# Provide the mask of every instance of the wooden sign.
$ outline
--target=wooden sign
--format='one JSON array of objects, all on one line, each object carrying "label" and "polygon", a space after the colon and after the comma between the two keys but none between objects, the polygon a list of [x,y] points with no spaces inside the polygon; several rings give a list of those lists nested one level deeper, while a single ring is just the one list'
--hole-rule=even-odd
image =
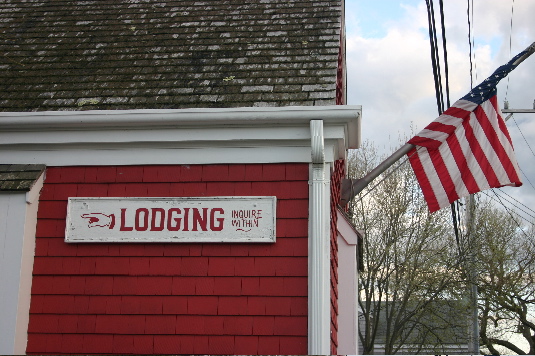
[{"label": "wooden sign", "polygon": [[276,242],[276,197],[245,197],[137,198],[132,198],[69,198],[68,203],[65,242],[71,242],[182,242]]}]

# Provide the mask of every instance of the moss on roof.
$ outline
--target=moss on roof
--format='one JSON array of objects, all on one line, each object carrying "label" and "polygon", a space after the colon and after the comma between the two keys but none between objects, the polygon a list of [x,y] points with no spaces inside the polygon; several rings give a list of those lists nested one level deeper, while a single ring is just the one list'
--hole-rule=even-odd
[{"label": "moss on roof", "polygon": [[342,8],[340,0],[178,0],[162,1],[140,0],[89,0],[83,1],[61,0],[2,0],[0,6],[0,111],[29,111],[107,109],[275,106],[304,105],[335,105]]}]

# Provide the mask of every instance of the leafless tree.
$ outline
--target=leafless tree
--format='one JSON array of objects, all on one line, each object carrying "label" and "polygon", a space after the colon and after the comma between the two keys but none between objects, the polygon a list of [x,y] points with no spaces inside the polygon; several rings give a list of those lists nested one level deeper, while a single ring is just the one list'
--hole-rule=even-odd
[{"label": "leafless tree", "polygon": [[[455,300],[456,292],[464,283],[461,263],[458,257],[450,216],[446,210],[430,215],[410,166],[406,163],[375,180],[381,184],[373,183],[350,203],[350,211],[354,224],[365,233],[363,252],[364,271],[359,276],[360,295],[359,300],[363,321],[359,329],[360,339],[365,355],[380,351],[388,354],[403,353],[449,353],[461,351],[446,348],[453,339],[457,344],[466,345],[466,328],[467,314],[464,300]],[[349,162],[349,173],[352,178],[360,178],[380,162],[376,149],[366,142],[361,149],[352,153]]]},{"label": "leafless tree", "polygon": [[501,208],[494,207],[488,202],[482,202],[477,210],[475,231],[478,241],[478,253],[477,258],[479,269],[479,279],[480,337],[482,346],[487,349],[488,353],[499,355],[500,353],[535,354],[535,245],[535,237],[533,224],[522,224],[522,220],[515,214]]}]

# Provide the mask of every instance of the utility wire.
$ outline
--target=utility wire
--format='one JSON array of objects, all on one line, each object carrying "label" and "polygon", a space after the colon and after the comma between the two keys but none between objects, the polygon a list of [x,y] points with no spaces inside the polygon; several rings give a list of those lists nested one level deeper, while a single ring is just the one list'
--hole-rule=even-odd
[{"label": "utility wire", "polygon": [[[435,91],[437,104],[437,108],[439,116],[445,111],[444,94],[442,88],[442,79],[440,67],[440,59],[438,49],[438,43],[436,31],[435,17],[433,4],[433,0],[426,0],[428,16],[428,25],[430,45],[432,66],[435,86]],[[439,0],[440,6],[440,15],[442,35],[442,44],[444,56],[444,61],[446,88],[446,100],[448,107],[450,106],[449,91],[446,38],[444,20],[443,1]],[[460,216],[458,206],[455,202],[450,205],[452,221],[457,245],[460,253],[461,237],[459,226]]]},{"label": "utility wire", "polygon": [[[513,24],[514,4],[514,0],[512,0],[511,9],[510,29],[509,38],[509,58],[511,58],[512,54],[512,38]],[[504,99],[505,101],[507,100],[508,90],[509,86],[510,78],[511,77],[507,76],[507,83],[505,95]]]},{"label": "utility wire", "polygon": [[[528,216],[534,219],[535,219],[535,215],[533,215],[528,212],[520,207],[510,200],[502,196],[501,198],[502,198],[514,207],[516,208],[514,209],[521,211]],[[494,194],[497,196],[499,195],[493,190]],[[520,204],[525,205],[523,204],[519,202]],[[512,198],[515,200],[517,199]],[[530,208],[527,209],[531,210]],[[499,192],[502,193],[504,192]]]},{"label": "utility wire", "polygon": [[535,158],[535,153],[529,144],[527,140],[515,119],[514,116],[512,118],[521,134],[524,140],[528,146],[528,147],[532,153],[532,154]]},{"label": "utility wire", "polygon": [[[504,205],[500,198],[494,190],[492,190],[498,199],[500,203],[506,210],[517,226],[528,239],[532,238],[528,235],[527,234],[522,227],[515,218],[512,213],[510,209]],[[516,215],[520,218],[526,221],[527,221],[525,218],[519,215]]]},{"label": "utility wire", "polygon": [[449,74],[448,61],[445,28],[444,13],[443,0],[439,0],[440,10],[441,25],[442,35],[442,39],[444,59],[444,71],[445,75],[446,95],[446,107],[449,108],[450,106],[450,102],[449,79]]},{"label": "utility wire", "polygon": [[470,86],[472,90],[473,88],[473,73],[472,52],[472,41],[471,30],[470,9],[470,0],[467,0],[467,10],[468,30],[468,34],[469,50],[470,70]]}]

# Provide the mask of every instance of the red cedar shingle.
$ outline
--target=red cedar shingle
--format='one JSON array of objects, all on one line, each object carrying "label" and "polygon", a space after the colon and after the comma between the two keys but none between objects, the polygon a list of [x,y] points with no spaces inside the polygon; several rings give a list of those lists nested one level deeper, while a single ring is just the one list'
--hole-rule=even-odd
[{"label": "red cedar shingle", "polygon": [[308,301],[306,297],[292,297],[291,300],[291,310],[290,315],[305,316],[308,314]]},{"label": "red cedar shingle", "polygon": [[227,336],[229,335],[220,336],[211,335],[209,338],[209,353],[218,355],[225,354],[232,354],[235,346],[234,336]]},{"label": "red cedar shingle", "polygon": [[217,315],[218,302],[219,296],[188,296],[188,314],[193,315]]},{"label": "red cedar shingle", "polygon": [[134,342],[134,336],[130,335],[114,335],[113,340],[113,347],[112,351],[113,353],[124,354],[130,354],[135,353]]},{"label": "red cedar shingle", "polygon": [[144,250],[144,256],[162,256],[164,255],[164,251],[167,245],[166,244],[152,243],[146,243],[140,245],[143,246]]},{"label": "red cedar shingle", "polygon": [[148,188],[146,184],[140,183],[127,183],[125,186],[125,192],[126,196],[131,197],[143,197],[148,196]]},{"label": "red cedar shingle", "polygon": [[195,336],[189,335],[188,335],[180,335],[181,349],[181,353],[186,354],[194,354]]},{"label": "red cedar shingle", "polygon": [[208,257],[195,257],[183,257],[182,259],[181,276],[208,276]]},{"label": "red cedar shingle", "polygon": [[250,355],[257,354],[258,346],[258,336],[235,336],[235,346],[234,353],[237,354]]},{"label": "red cedar shingle", "polygon": [[269,297],[262,297],[250,296],[248,297],[247,298],[247,315],[266,315],[266,305],[267,301],[265,300]]},{"label": "red cedar shingle", "polygon": [[235,276],[235,265],[237,262],[235,257],[217,257],[213,256],[208,258],[208,276]]},{"label": "red cedar shingle", "polygon": [[228,176],[228,180],[234,182],[240,182],[245,180],[245,177],[246,165],[242,164],[232,164],[234,165],[229,165]]},{"label": "red cedar shingle", "polygon": [[202,255],[205,256],[230,256],[232,244],[224,243],[216,243],[212,244],[204,244],[202,247]]},{"label": "red cedar shingle", "polygon": [[111,353],[113,349],[113,335],[85,334],[83,341],[83,350],[88,353]]},{"label": "red cedar shingle", "polygon": [[91,296],[89,300],[88,313],[93,314],[106,314],[107,300],[108,296]]},{"label": "red cedar shingle", "polygon": [[210,354],[209,342],[209,338],[208,336],[200,335],[195,335],[194,338],[194,354]]},{"label": "red cedar shingle", "polygon": [[58,333],[71,333],[77,329],[78,321],[78,315],[60,315],[58,319]]},{"label": "red cedar shingle", "polygon": [[248,181],[262,181],[263,177],[263,166],[259,164],[250,164],[245,166],[245,180]]},{"label": "red cedar shingle", "polygon": [[48,184],[44,185],[40,192],[40,197],[39,195],[40,200],[54,200],[54,193],[56,185],[54,184]]},{"label": "red cedar shingle", "polygon": [[207,295],[209,296],[214,295],[215,277],[192,277],[192,279],[194,279],[195,286],[195,290],[194,295]]},{"label": "red cedar shingle", "polygon": [[176,315],[146,315],[145,324],[145,334],[174,334],[176,326]]},{"label": "red cedar shingle", "polygon": [[221,277],[215,279],[214,288],[214,295],[240,295],[242,289],[241,278],[237,277]]},{"label": "red cedar shingle", "polygon": [[136,354],[152,354],[154,351],[154,337],[151,335],[143,336],[145,335],[136,335],[134,339],[134,349]]},{"label": "red cedar shingle", "polygon": [[89,333],[93,333],[95,332],[97,316],[95,315],[79,315],[77,328],[77,332],[82,334]]},{"label": "red cedar shingle", "polygon": [[308,200],[304,199],[298,200],[281,200],[277,202],[277,218],[289,218],[293,219],[302,218],[308,218]]},{"label": "red cedar shingle", "polygon": [[[85,181],[85,167],[78,167],[75,166],[71,167],[62,167],[61,170],[61,183],[81,183]],[[47,176],[48,174],[48,168],[47,170]],[[48,182],[46,183],[52,183],[50,182],[52,181]]]},{"label": "red cedar shingle", "polygon": [[38,214],[38,219],[65,219],[67,211],[67,201],[42,201],[39,203]]},{"label": "red cedar shingle", "polygon": [[224,316],[224,322],[225,334],[234,335],[251,335],[253,332],[254,317],[250,316]]},{"label": "red cedar shingle", "polygon": [[203,165],[202,172],[202,181],[209,182],[229,181],[229,165],[221,165],[216,164],[212,165]]},{"label": "red cedar shingle", "polygon": [[124,275],[128,274],[129,270],[130,257],[113,257],[95,257],[96,267],[95,274],[104,275]]},{"label": "red cedar shingle", "polygon": [[34,314],[30,319],[28,326],[28,333],[58,333],[58,315],[42,314]]},{"label": "red cedar shingle", "polygon": [[162,298],[162,309],[163,307],[162,314],[187,314],[187,304],[188,300],[186,296],[167,296]]},{"label": "red cedar shingle", "polygon": [[136,295],[138,288],[138,277],[130,276],[114,276],[113,279],[113,292],[112,290],[113,295]]},{"label": "red cedar shingle", "polygon": [[264,165],[263,166],[263,180],[268,181],[284,181],[286,178],[286,164],[266,164]]},{"label": "red cedar shingle", "polygon": [[118,166],[117,169],[116,182],[143,182],[144,172],[144,166]]},{"label": "red cedar shingle", "polygon": [[37,257],[37,255],[34,259],[34,267],[39,275],[46,275],[63,274],[63,259],[58,257]]},{"label": "red cedar shingle", "polygon": [[62,349],[66,352],[77,353],[82,353],[84,352],[83,343],[84,335],[80,334],[63,334],[61,340],[60,344]]},{"label": "red cedar shingle", "polygon": [[173,277],[172,282],[172,295],[195,295],[196,291],[195,290],[196,287],[195,278],[191,277]]},{"label": "red cedar shingle", "polygon": [[[189,182],[191,183],[186,183],[182,185],[183,189],[182,197],[199,197],[206,196],[207,187],[207,183],[203,183]],[[180,195],[175,195],[178,196]]]},{"label": "red cedar shingle", "polygon": [[294,164],[288,164],[286,167],[286,180],[290,181],[293,180],[308,180],[309,178],[309,168],[308,164],[296,163]]},{"label": "red cedar shingle", "polygon": [[[74,314],[79,312],[77,308],[76,298],[71,295],[47,295],[43,297],[42,313],[55,314]],[[82,312],[85,310],[81,308]]]},{"label": "red cedar shingle", "polygon": [[225,318],[222,316],[204,316],[204,330],[205,334],[210,335],[221,335],[226,334],[225,330],[224,325]]},{"label": "red cedar shingle", "polygon": [[[78,196],[78,184],[55,184],[53,185],[54,195],[54,200],[66,200],[67,198],[74,197]],[[41,201],[45,200],[47,200],[42,197],[41,196]]]},{"label": "red cedar shingle", "polygon": [[147,195],[153,197],[168,197],[172,194],[170,194],[171,190],[171,183],[148,183],[147,185],[146,183],[147,189]]},{"label": "red cedar shingle", "polygon": [[176,334],[185,335],[194,335],[203,334],[205,331],[204,324],[205,326],[205,319],[203,316],[195,315],[177,315],[177,318],[175,332]]},{"label": "red cedar shingle", "polygon": [[231,182],[209,182],[206,186],[206,196],[235,196],[235,184]]},{"label": "red cedar shingle", "polygon": [[275,328],[275,317],[271,316],[257,316],[253,317],[253,334],[256,335],[273,335]]},{"label": "red cedar shingle", "polygon": [[181,335],[154,335],[154,352],[157,354],[180,354],[183,352],[181,346]]},{"label": "red cedar shingle", "polygon": [[258,339],[258,354],[263,355],[276,355],[280,354],[280,338],[277,336],[259,336]]},{"label": "red cedar shingle", "polygon": [[180,181],[183,182],[198,182],[202,180],[202,166],[200,165],[184,165],[182,166],[181,167],[181,172]]},{"label": "red cedar shingle", "polygon": [[69,290],[72,295],[74,295],[83,294],[85,290],[85,285],[86,277],[84,276],[71,276],[69,284]]},{"label": "red cedar shingle", "polygon": [[42,354],[47,352],[47,342],[49,338],[49,335],[45,334],[39,334],[29,333],[28,336],[27,347],[26,351],[29,355],[31,353]]},{"label": "red cedar shingle", "polygon": [[238,276],[256,276],[258,275],[255,269],[255,258],[253,257],[244,257],[244,256],[236,259],[235,271],[235,275]]},{"label": "red cedar shingle", "polygon": [[294,336],[280,336],[280,353],[288,355],[292,354],[293,355],[300,355],[307,354],[308,345],[306,337]]},{"label": "red cedar shingle", "polygon": [[220,296],[219,299],[218,311],[218,315],[246,315],[248,314],[247,310],[248,304],[247,298],[244,298],[240,296]]},{"label": "red cedar shingle", "polygon": [[58,227],[58,220],[41,219],[37,225],[37,229],[35,233],[35,237],[65,237],[65,230],[61,231]]},{"label": "red cedar shingle", "polygon": [[137,279],[137,284],[136,295],[171,295],[172,287],[172,277],[152,277],[138,276]]},{"label": "red cedar shingle", "polygon": [[108,296],[106,304],[106,314],[120,314],[121,312],[122,296]]},{"label": "red cedar shingle", "polygon": [[291,304],[292,300],[291,297],[265,297],[265,303],[266,315],[282,316],[286,316],[291,315]]},{"label": "red cedar shingle", "polygon": [[275,316],[274,327],[274,335],[287,335],[306,336],[308,331],[307,326],[307,317],[297,317],[279,316]]},{"label": "red cedar shingle", "polygon": [[85,294],[90,295],[112,295],[113,289],[113,276],[87,276],[86,279]]}]

